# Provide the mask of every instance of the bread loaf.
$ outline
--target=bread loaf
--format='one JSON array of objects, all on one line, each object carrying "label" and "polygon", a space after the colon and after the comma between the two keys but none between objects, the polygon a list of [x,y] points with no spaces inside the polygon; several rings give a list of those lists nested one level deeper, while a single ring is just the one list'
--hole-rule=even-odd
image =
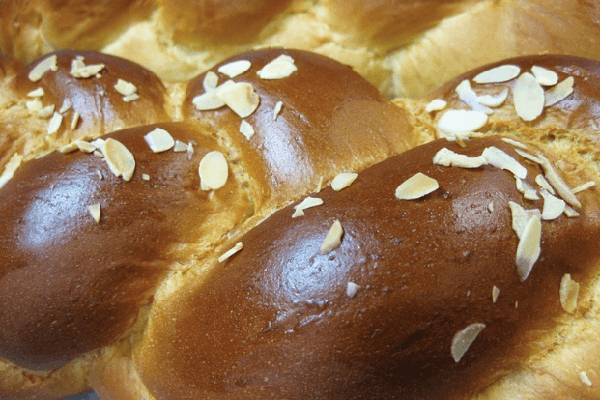
[{"label": "bread loaf", "polygon": [[600,180],[596,140],[598,62],[569,56],[533,56],[505,61],[512,78],[486,83],[478,73],[493,70],[496,64],[469,73],[418,100],[389,101],[352,69],[323,56],[299,50],[265,49],[239,54],[186,82],[165,82],[138,64],[96,52],[62,51],[46,55],[23,68],[9,56],[0,57],[0,125],[2,129],[0,315],[0,399],[60,398],[92,388],[104,399],[230,399],[282,398],[297,399],[405,398],[411,399],[598,398],[598,305],[600,205],[594,184]]},{"label": "bread loaf", "polygon": [[596,2],[539,0],[520,1],[464,0],[441,1],[383,0],[332,0],[316,1],[300,0],[186,1],[185,5],[173,0],[80,1],[28,0],[3,0],[0,4],[0,51],[14,56],[23,62],[28,63],[50,52],[63,49],[96,50],[132,60],[157,73],[164,81],[187,80],[235,54],[259,47],[281,46],[313,51],[350,65],[388,97],[419,97],[456,75],[488,63],[514,56],[545,53],[574,55],[600,60],[598,48],[600,9]]}]

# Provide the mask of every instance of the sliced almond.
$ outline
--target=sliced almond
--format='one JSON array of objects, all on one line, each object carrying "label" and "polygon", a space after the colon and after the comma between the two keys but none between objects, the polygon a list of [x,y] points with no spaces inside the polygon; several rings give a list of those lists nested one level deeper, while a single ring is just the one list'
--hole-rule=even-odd
[{"label": "sliced almond", "polygon": [[144,138],[146,142],[154,153],[158,153],[163,152],[169,150],[174,147],[175,143],[173,138],[168,131],[160,128],[156,128],[145,135]]},{"label": "sliced almond", "polygon": [[173,148],[174,153],[175,152],[186,152],[187,150],[187,144],[179,140],[175,140]]},{"label": "sliced almond", "polygon": [[187,158],[191,160],[193,156],[194,152],[193,144],[190,141],[187,146],[187,148],[186,152]]},{"label": "sliced almond", "polygon": [[464,155],[458,154],[446,148],[441,148],[436,154],[433,159],[433,163],[437,165],[449,166],[467,168],[477,168],[483,165],[487,164],[487,160],[481,156],[475,157],[471,157]]},{"label": "sliced almond", "polygon": [[234,83],[230,85],[224,86],[217,90],[217,96],[231,109],[242,118],[245,118],[253,113],[260,103],[260,99],[258,95],[254,90],[251,84],[244,82]]},{"label": "sliced almond", "polygon": [[585,371],[581,371],[579,374],[580,379],[582,383],[589,387],[593,386],[592,385],[592,383],[587,374]]},{"label": "sliced almond", "polygon": [[44,93],[44,89],[41,87],[38,88],[32,91],[27,94],[28,97],[36,98],[43,97]]},{"label": "sliced almond", "polygon": [[199,165],[199,174],[202,184],[209,189],[218,189],[224,186],[228,177],[228,164],[223,154],[217,151],[212,151],[204,156]]},{"label": "sliced almond", "polygon": [[59,151],[61,154],[68,154],[77,150],[79,150],[78,149],[77,145],[73,142],[63,146],[59,149]]},{"label": "sliced almond", "polygon": [[337,220],[335,220],[330,228],[326,237],[320,247],[321,254],[325,254],[337,248],[341,244],[342,236],[344,232],[340,222]]},{"label": "sliced almond", "polygon": [[544,90],[531,73],[525,72],[516,79],[513,89],[513,99],[516,112],[519,117],[526,121],[533,121],[541,115],[545,104],[545,99]]},{"label": "sliced almond", "polygon": [[211,71],[208,71],[205,75],[203,82],[203,86],[206,93],[213,90],[217,87],[218,83],[218,76],[215,72]]},{"label": "sliced almond", "polygon": [[470,107],[474,110],[482,112],[486,114],[490,114],[494,111],[483,105],[477,101],[477,97],[476,93],[472,89],[469,80],[465,79],[455,88],[455,92],[456,92],[460,100],[466,103]]},{"label": "sliced almond", "polygon": [[144,174],[141,175],[142,180],[146,181],[150,181],[151,178],[149,174],[144,173]]},{"label": "sliced almond", "polygon": [[226,75],[231,78],[233,78],[247,71],[251,68],[251,63],[247,60],[240,60],[236,61],[223,65],[218,68],[218,72],[222,73]]},{"label": "sliced almond", "polygon": [[527,169],[522,165],[515,159],[507,154],[503,151],[493,146],[491,146],[484,149],[482,153],[482,157],[486,159],[488,163],[498,168],[512,172],[516,176],[521,179],[525,179],[527,176]]},{"label": "sliced almond", "polygon": [[62,114],[55,112],[54,113],[49,123],[47,129],[47,133],[50,134],[56,133],[60,127],[62,123],[63,118]]},{"label": "sliced almond", "polygon": [[80,118],[80,114],[78,112],[74,112],[72,117],[70,127],[72,130],[76,128]]},{"label": "sliced almond", "polygon": [[246,139],[250,139],[255,133],[255,132],[254,128],[247,122],[248,121],[242,120],[239,130],[246,138]]},{"label": "sliced almond", "polygon": [[26,101],[26,103],[25,101],[26,107],[29,111],[34,112],[38,111],[38,112],[44,107],[42,101],[38,98],[34,98],[34,99]]},{"label": "sliced almond", "polygon": [[544,199],[544,203],[542,213],[542,220],[551,220],[555,219],[562,214],[565,210],[566,205],[565,201],[554,196],[549,192],[545,189],[542,189],[540,193]]},{"label": "sliced almond", "polygon": [[515,149],[515,152],[521,156],[529,160],[541,165],[542,162],[540,158],[536,157],[525,151],[519,149]]},{"label": "sliced almond", "polygon": [[324,181],[324,176],[321,176],[318,183],[317,187],[315,191],[316,193],[320,193],[323,187]]},{"label": "sliced almond", "polygon": [[60,109],[59,108],[59,113],[63,114],[69,110],[72,106],[70,99],[65,99]]},{"label": "sliced almond", "polygon": [[569,96],[573,93],[574,77],[568,77],[562,81],[552,88],[548,89],[545,93],[545,106],[547,107],[551,106],[555,104],[559,101],[563,100]]},{"label": "sliced almond", "polygon": [[258,72],[259,77],[263,79],[280,79],[288,77],[294,72],[297,71],[297,67],[295,65],[294,59],[287,55],[282,54],[266,65]]},{"label": "sliced almond", "polygon": [[55,109],[55,105],[53,104],[52,104],[42,108],[38,111],[39,116],[43,118],[46,118],[51,116],[52,115],[53,115]]},{"label": "sliced almond", "polygon": [[555,190],[546,179],[542,174],[538,174],[535,178],[535,182],[543,189],[547,190],[549,192],[554,195],[556,194]]},{"label": "sliced almond", "polygon": [[24,157],[18,154],[14,154],[4,167],[4,171],[0,177],[0,188],[4,187],[14,176],[14,174],[21,164],[23,158]]},{"label": "sliced almond", "polygon": [[343,173],[337,174],[331,182],[331,186],[333,190],[338,191],[351,185],[356,179],[358,175],[357,173],[352,173],[346,172],[348,173]]},{"label": "sliced almond", "polygon": [[526,145],[516,140],[509,138],[502,138],[501,140],[518,148],[524,150],[528,150],[528,149]]},{"label": "sliced almond", "polygon": [[541,218],[541,213],[538,209],[526,210],[520,205],[512,201],[509,201],[509,207],[511,211],[512,217],[512,227],[516,234],[519,239],[521,239],[524,230],[531,216],[535,215],[539,218]]},{"label": "sliced almond", "polygon": [[506,88],[499,93],[495,95],[487,95],[477,96],[476,99],[477,102],[485,106],[492,107],[498,107],[504,103],[508,96],[509,90]]},{"label": "sliced almond", "polygon": [[570,274],[564,274],[560,282],[559,297],[562,308],[567,312],[572,313],[576,311],[580,286],[576,281],[572,280]]},{"label": "sliced almond", "polygon": [[32,82],[36,82],[42,79],[44,73],[48,71],[58,71],[57,60],[57,55],[51,55],[40,62],[29,72],[28,77]]},{"label": "sliced almond", "polygon": [[218,262],[220,263],[226,260],[235,254],[243,249],[243,244],[242,242],[238,242],[230,249],[224,253],[219,257],[218,258]]},{"label": "sliced almond", "polygon": [[97,223],[101,222],[100,221],[101,213],[101,206],[98,202],[97,204],[91,205],[87,207],[88,211]]},{"label": "sliced almond", "polygon": [[323,200],[319,198],[315,198],[309,196],[304,199],[298,205],[294,206],[295,211],[291,218],[295,218],[304,215],[304,210],[314,207],[319,206],[323,204]]},{"label": "sliced almond", "polygon": [[112,138],[108,138],[104,142],[101,149],[103,156],[109,167],[109,168],[117,177],[122,176],[125,181],[129,181],[131,178],[135,169],[135,159],[127,147],[120,142]]},{"label": "sliced almond", "polygon": [[535,188],[534,188],[525,181],[515,176],[517,190],[523,194],[525,199],[530,200],[539,200],[539,197]]},{"label": "sliced almond", "polygon": [[361,287],[357,284],[353,282],[348,282],[347,285],[346,291],[346,295],[350,298],[354,298],[360,288]]},{"label": "sliced almond", "polygon": [[70,72],[73,77],[78,78],[88,78],[92,76],[96,75],[105,68],[105,64],[86,65],[82,59],[73,59],[71,65],[71,70]]},{"label": "sliced almond", "polygon": [[595,186],[595,182],[594,181],[590,181],[578,186],[572,189],[572,192],[575,194],[585,190],[591,187],[593,187]]},{"label": "sliced almond", "polygon": [[498,287],[494,286],[493,285],[492,295],[492,299],[494,303],[496,303],[500,293],[500,289]]},{"label": "sliced almond", "polygon": [[225,105],[224,101],[219,98],[215,90],[196,96],[191,100],[197,110],[204,111],[217,109]]},{"label": "sliced almond", "polygon": [[532,66],[531,71],[536,79],[540,85],[545,86],[553,86],[557,84],[558,80],[558,74],[554,71],[549,70],[545,68],[537,66]]},{"label": "sliced almond", "polygon": [[555,189],[558,195],[570,205],[576,208],[581,208],[581,204],[575,195],[571,190],[564,182],[560,177],[550,162],[545,156],[539,155],[537,158],[540,160],[540,164],[544,172],[545,176],[548,181]]},{"label": "sliced almond", "polygon": [[445,136],[449,134],[451,135],[475,131],[483,127],[487,123],[488,117],[485,113],[473,110],[459,110],[451,109],[444,112],[437,124],[437,129]]},{"label": "sliced almond", "polygon": [[473,81],[480,84],[491,83],[496,83],[505,82],[513,79],[518,76],[521,70],[518,66],[512,65],[503,65],[480,73],[476,75],[473,79]]},{"label": "sliced almond", "polygon": [[403,200],[410,200],[422,197],[434,191],[439,188],[439,183],[434,179],[429,177],[424,174],[419,172],[414,175],[396,188],[395,193],[396,198]]},{"label": "sliced almond", "polygon": [[115,90],[125,97],[130,96],[136,93],[137,91],[137,87],[133,84],[132,83],[119,78],[114,86]]},{"label": "sliced almond", "polygon": [[459,362],[462,357],[466,354],[471,345],[479,334],[486,326],[485,324],[481,323],[475,323],[470,325],[464,329],[457,332],[454,336],[452,340],[451,349],[451,354],[455,362]]},{"label": "sliced almond", "polygon": [[541,251],[540,242],[541,244],[541,219],[536,215],[531,215],[527,223],[524,228],[517,248],[516,259],[517,272],[521,281],[525,281],[528,277],[534,264],[537,260]]},{"label": "sliced almond", "polygon": [[430,101],[430,102],[426,104],[425,109],[426,112],[440,111],[444,109],[447,105],[446,101],[442,99],[435,99]]},{"label": "sliced almond", "polygon": [[93,153],[96,149],[96,147],[90,143],[86,141],[82,140],[75,140],[74,144],[79,150],[85,153]]},{"label": "sliced almond", "polygon": [[487,205],[489,206],[487,207],[489,212],[492,213],[494,212],[494,204],[495,203],[491,202]]},{"label": "sliced almond", "polygon": [[276,102],[273,112],[273,120],[275,121],[277,118],[282,109],[283,103],[282,101],[277,101],[279,102]]}]

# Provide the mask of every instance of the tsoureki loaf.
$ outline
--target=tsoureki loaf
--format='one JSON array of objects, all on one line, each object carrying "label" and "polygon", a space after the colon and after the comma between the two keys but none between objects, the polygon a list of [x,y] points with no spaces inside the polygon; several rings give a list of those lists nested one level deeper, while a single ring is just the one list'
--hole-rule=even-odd
[{"label": "tsoureki loaf", "polygon": [[595,126],[599,62],[564,56],[531,56],[491,65],[458,78],[420,100],[388,100],[350,68],[325,57],[300,50],[265,49],[239,54],[186,82],[166,83],[135,63],[95,52],[59,51],[23,67],[9,56],[0,57],[0,124],[2,128],[0,318],[0,399],[60,398],[93,388],[102,399],[339,399],[598,398],[600,385],[598,333],[600,203],[594,183],[600,180]]},{"label": "tsoureki loaf", "polygon": [[27,64],[47,53],[58,50],[95,50],[132,60],[155,72],[165,81],[187,80],[236,54],[261,47],[279,46],[313,51],[351,66],[388,97],[420,97],[437,86],[459,74],[485,64],[520,55],[552,53],[600,59],[598,40],[600,36],[600,6],[595,1],[557,0],[431,0],[425,1],[403,0],[236,0],[196,0],[190,1],[162,0],[59,1],[53,0],[2,0],[0,6],[0,51],[11,55]]}]

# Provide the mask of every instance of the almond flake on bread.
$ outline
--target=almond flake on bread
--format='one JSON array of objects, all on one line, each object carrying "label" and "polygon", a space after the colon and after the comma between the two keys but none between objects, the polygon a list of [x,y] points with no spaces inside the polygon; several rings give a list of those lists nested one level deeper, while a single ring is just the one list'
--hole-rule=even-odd
[{"label": "almond flake on bread", "polygon": [[419,198],[431,193],[439,188],[439,183],[434,179],[422,173],[418,172],[395,189],[395,198],[402,200],[411,200]]},{"label": "almond flake on bread", "polygon": [[545,104],[545,99],[544,90],[532,74],[528,72],[525,72],[516,79],[513,89],[513,99],[515,108],[517,115],[525,121],[533,121],[541,115]]},{"label": "almond flake on bread", "polygon": [[562,307],[566,312],[571,313],[575,312],[577,306],[580,287],[579,283],[571,279],[571,275],[567,273],[562,276],[560,284],[559,295],[560,303]]},{"label": "almond flake on bread", "polygon": [[154,153],[158,153],[163,152],[169,150],[174,147],[175,143],[173,138],[168,131],[160,128],[156,128],[145,135],[144,138],[146,142]]},{"label": "almond flake on bread", "polygon": [[353,282],[348,282],[347,285],[346,289],[346,293],[347,297],[352,298],[354,298],[360,288],[361,287],[357,284]]},{"label": "almond flake on bread", "polygon": [[482,153],[482,157],[486,159],[488,163],[498,168],[512,172],[515,176],[521,179],[525,179],[527,176],[527,169],[522,165],[515,159],[501,150],[493,146],[491,146],[484,149]]},{"label": "almond flake on bread", "polygon": [[217,151],[212,151],[205,155],[200,162],[198,171],[203,187],[209,190],[213,189],[218,189],[224,186],[228,177],[228,164],[223,154]]},{"label": "almond flake on bread", "polygon": [[250,139],[255,133],[254,129],[246,120],[242,120],[239,130],[246,138],[246,139]]},{"label": "almond flake on bread", "polygon": [[331,186],[333,190],[338,191],[351,185],[355,181],[359,174],[356,173],[352,173],[346,172],[348,173],[341,173],[336,175],[331,182]]},{"label": "almond flake on bread", "polygon": [[60,127],[62,123],[63,118],[62,114],[58,113],[59,112],[54,112],[52,117],[49,122],[47,129],[47,134],[52,134],[57,132]]},{"label": "almond flake on bread", "polygon": [[288,77],[297,70],[294,59],[287,55],[282,54],[266,65],[257,73],[261,79],[280,79]]},{"label": "almond flake on bread", "polygon": [[0,175],[0,188],[4,187],[8,181],[10,181],[14,176],[14,174],[21,164],[23,158],[24,157],[18,154],[14,154],[5,166],[2,175]]},{"label": "almond flake on bread", "polygon": [[554,196],[550,192],[543,188],[540,192],[544,200],[544,203],[542,211],[542,220],[550,220],[555,219],[563,213],[565,209],[566,205],[565,201]]},{"label": "almond flake on bread", "polygon": [[483,156],[471,157],[464,155],[458,154],[446,148],[441,148],[436,154],[433,159],[433,163],[437,165],[449,166],[467,168],[477,168],[483,165],[489,164]]},{"label": "almond flake on bread", "polygon": [[491,83],[498,83],[510,81],[518,76],[521,70],[518,66],[512,65],[503,65],[480,73],[476,75],[473,79],[473,81],[480,84]]},{"label": "almond flake on bread", "polygon": [[80,58],[76,58],[72,60],[70,73],[73,77],[78,78],[88,78],[92,76],[96,75],[105,68],[105,64],[86,65],[82,57]]},{"label": "almond flake on bread", "polygon": [[565,99],[573,93],[574,77],[570,76],[545,92],[545,106],[548,107],[553,105],[560,101]]},{"label": "almond flake on bread", "polygon": [[228,259],[235,254],[243,249],[243,243],[241,242],[237,242],[232,248],[228,250],[219,257],[218,258],[218,262],[221,263]]},{"label": "almond flake on bread", "polygon": [[430,102],[426,104],[425,109],[426,112],[440,111],[444,109],[448,103],[444,100],[440,99],[435,99],[430,101]]},{"label": "almond flake on bread", "polygon": [[203,87],[206,93],[213,90],[217,87],[218,83],[218,75],[213,71],[208,71],[205,75],[204,79],[203,80]]},{"label": "almond flake on bread", "polygon": [[122,176],[125,181],[129,181],[131,178],[135,169],[135,159],[127,147],[120,142],[111,138],[107,138],[102,144],[100,150],[111,171],[117,177]]},{"label": "almond flake on bread", "polygon": [[218,98],[222,101],[237,114],[242,118],[246,118],[254,112],[260,103],[260,98],[250,83],[242,82],[235,83],[225,86],[221,86],[216,93]]},{"label": "almond flake on bread", "polygon": [[473,132],[483,127],[487,123],[488,117],[485,113],[473,110],[467,110],[452,109],[445,111],[439,120],[437,126],[438,131],[445,137],[454,136],[454,134],[460,134]]},{"label": "almond flake on bread", "polygon": [[44,73],[48,71],[58,71],[57,60],[57,55],[55,54],[44,59],[40,62],[29,72],[28,77],[32,82],[36,82],[42,79]]},{"label": "almond flake on bread", "polygon": [[457,332],[454,336],[452,340],[451,347],[451,353],[452,357],[457,364],[466,353],[476,338],[486,326],[485,324],[481,323],[474,323],[463,329]]},{"label": "almond flake on bread", "polygon": [[517,248],[516,259],[517,272],[521,281],[525,281],[528,277],[541,252],[541,220],[538,215],[533,214],[529,218],[524,228]]},{"label": "almond flake on bread", "polygon": [[536,79],[540,85],[545,86],[553,86],[557,84],[558,80],[558,74],[554,71],[538,66],[534,66],[530,69]]},{"label": "almond flake on bread", "polygon": [[320,248],[321,254],[325,254],[330,252],[335,249],[341,244],[342,238],[344,232],[340,222],[337,220],[335,220],[330,228],[326,237],[322,243]]},{"label": "almond flake on bread", "polygon": [[506,88],[499,93],[495,95],[487,95],[477,96],[476,99],[477,102],[485,106],[492,107],[498,107],[502,105],[508,96],[509,90]]},{"label": "almond flake on bread", "polygon": [[277,101],[274,108],[273,113],[273,119],[275,122],[282,109],[283,103],[282,101]]},{"label": "almond flake on bread", "polygon": [[247,71],[251,68],[251,63],[247,60],[239,60],[220,66],[217,71],[226,75],[230,78],[233,78]]},{"label": "almond flake on bread", "polygon": [[94,204],[87,207],[88,211],[96,222],[98,223],[100,222],[101,212],[101,207],[100,203],[96,203],[98,204]]},{"label": "almond flake on bread", "polygon": [[32,91],[30,91],[27,95],[27,97],[37,98],[45,96],[44,95],[44,89],[41,87],[40,87]]},{"label": "almond flake on bread", "polygon": [[295,211],[291,218],[295,218],[304,215],[304,210],[314,207],[319,206],[323,204],[323,200],[320,198],[316,198],[308,196],[304,199],[298,205],[294,206]]}]

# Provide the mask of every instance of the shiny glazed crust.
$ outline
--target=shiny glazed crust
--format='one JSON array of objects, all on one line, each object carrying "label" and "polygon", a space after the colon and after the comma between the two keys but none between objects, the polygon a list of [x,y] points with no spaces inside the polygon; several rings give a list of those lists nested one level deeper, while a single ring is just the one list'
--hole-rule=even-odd
[{"label": "shiny glazed crust", "polygon": [[[441,112],[423,111],[430,99],[443,97],[452,109],[466,106],[453,97],[453,83],[422,100],[390,102],[350,68],[322,56],[298,50],[267,49],[244,53],[212,68],[220,85],[231,79],[218,69],[234,61],[249,60],[251,67],[231,80],[250,85],[260,100],[251,115],[242,118],[228,106],[200,111],[194,101],[209,90],[205,73],[187,82],[163,83],[154,74],[131,62],[94,52],[56,52],[57,66],[33,83],[29,76],[41,59],[23,69],[8,57],[1,58],[0,126],[7,132],[1,156],[3,166],[11,166],[15,153],[24,158],[0,192],[2,198],[0,296],[0,373],[7,383],[0,386],[0,398],[59,398],[92,387],[104,398],[240,398],[339,399],[358,398],[496,398],[597,397],[598,278],[600,202],[593,186],[575,195],[581,205],[570,204],[578,216],[559,215],[541,222],[541,252],[526,280],[520,276],[515,264],[520,244],[509,200],[529,209],[543,209],[545,201],[524,199],[512,172],[490,164],[469,168],[436,164],[432,160],[442,147],[475,158],[493,146],[512,158],[528,172],[523,182],[541,192],[536,176],[549,174],[548,167],[517,152],[545,158],[568,188],[600,180],[594,126],[583,124],[585,106],[574,108],[564,104],[596,103],[598,63],[571,57],[535,57],[514,61],[526,69],[535,63],[575,77],[574,93],[528,124],[511,114],[509,97],[481,129],[483,136],[462,141],[433,140]],[[224,185],[207,191],[199,168],[207,153],[221,152],[229,171]],[[397,187],[419,172],[435,179],[439,187],[410,201],[396,198]],[[48,134],[49,118],[31,109],[32,90],[43,87],[42,105],[70,103],[56,132]],[[131,178],[114,175],[106,143],[122,142],[136,162]],[[272,81],[260,78],[256,72],[281,55],[291,57],[297,70]],[[153,152],[144,137],[158,127],[185,146],[183,151]],[[576,309],[566,311],[559,290],[566,273],[581,286]],[[460,358],[451,348],[457,333],[485,325]],[[97,76],[72,78],[71,63],[82,55],[86,65],[105,64]],[[335,219],[342,227],[339,247],[320,250]],[[355,182],[338,192],[331,188],[332,180],[341,172],[358,172]],[[114,86],[119,78],[134,84],[140,99],[128,100]],[[293,218],[296,206],[309,195],[324,202]],[[253,136],[240,133],[242,119],[255,129]],[[81,119],[75,127],[65,123],[76,111]],[[97,222],[87,206],[101,204]],[[80,140],[95,144],[88,154]]]}]

